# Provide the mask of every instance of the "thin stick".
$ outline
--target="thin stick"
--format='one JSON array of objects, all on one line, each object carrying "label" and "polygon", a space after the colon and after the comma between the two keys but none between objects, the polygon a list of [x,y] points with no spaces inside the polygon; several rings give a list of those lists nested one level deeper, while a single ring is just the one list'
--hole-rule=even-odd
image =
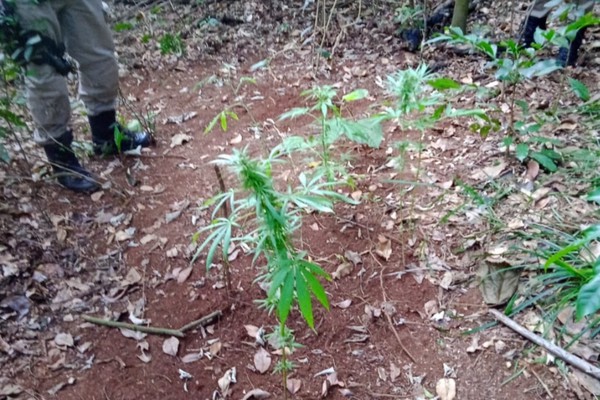
[{"label": "thin stick", "polygon": [[551,399],[555,398],[554,397],[550,391],[548,387],[543,381],[539,375],[532,369],[530,369],[530,372],[535,376],[546,392]]},{"label": "thin stick", "polygon": [[560,347],[552,343],[528,330],[517,323],[497,310],[491,309],[488,311],[500,322],[529,340],[534,343],[546,349],[550,353],[561,359],[567,363],[575,367],[585,373],[597,379],[600,379],[600,369],[596,367],[584,360],[566,351]]},{"label": "thin stick", "polygon": [[[404,345],[398,333],[395,328],[392,320],[389,314],[384,310],[383,313],[386,317],[389,324],[390,328],[394,334],[401,348],[407,355],[411,359],[413,363],[417,363],[415,359],[410,352]],[[383,278],[385,267],[380,271],[380,284],[384,302],[387,302],[387,298],[385,290],[383,283]]]},{"label": "thin stick", "polygon": [[200,326],[205,327],[213,323],[222,316],[222,313],[219,309],[195,321],[190,322],[179,329],[178,331],[184,333]]},{"label": "thin stick", "polygon": [[90,316],[85,315],[81,317],[86,321],[98,325],[111,327],[118,328],[128,329],[145,333],[160,335],[173,336],[180,337],[184,337],[185,335],[181,330],[177,330],[165,328],[146,326],[141,326],[133,324],[109,320],[102,319]]}]

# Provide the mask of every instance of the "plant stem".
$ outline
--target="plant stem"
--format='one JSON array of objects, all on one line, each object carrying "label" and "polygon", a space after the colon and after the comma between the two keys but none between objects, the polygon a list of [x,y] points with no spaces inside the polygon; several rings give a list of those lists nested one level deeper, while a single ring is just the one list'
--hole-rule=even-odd
[{"label": "plant stem", "polygon": [[[287,364],[287,353],[285,343],[282,339],[283,344],[282,353],[282,366],[283,364],[282,372],[283,386],[284,400],[287,400],[288,397],[287,392],[287,381],[288,377]],[[283,335],[285,331],[285,325],[281,320],[280,323],[280,337],[283,337]]]}]

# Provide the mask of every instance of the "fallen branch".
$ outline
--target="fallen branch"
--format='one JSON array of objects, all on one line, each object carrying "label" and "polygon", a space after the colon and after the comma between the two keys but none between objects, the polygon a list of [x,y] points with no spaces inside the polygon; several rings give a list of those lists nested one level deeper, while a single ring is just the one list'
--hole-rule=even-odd
[{"label": "fallen branch", "polygon": [[84,315],[82,318],[86,321],[98,325],[110,327],[127,329],[140,332],[161,335],[181,337],[184,337],[185,335],[181,330],[177,330],[165,328],[138,325],[127,323],[109,320],[102,319],[90,316]]},{"label": "fallen branch", "polygon": [[86,321],[98,325],[116,328],[121,328],[151,334],[169,336],[174,336],[182,338],[185,337],[185,332],[191,330],[200,326],[204,327],[213,323],[222,316],[222,312],[218,310],[206,316],[191,322],[178,329],[173,329],[139,325],[103,319],[85,315],[81,317]]},{"label": "fallen branch", "polygon": [[600,379],[600,369],[580,358],[572,354],[523,327],[499,311],[494,309],[490,309],[489,312],[491,314],[500,322],[529,340],[534,343],[542,347],[552,354],[585,373],[597,379]]},{"label": "fallen branch", "polygon": [[195,321],[193,321],[185,325],[178,330],[179,331],[184,333],[200,326],[205,327],[213,323],[222,316],[222,313],[219,309]]}]

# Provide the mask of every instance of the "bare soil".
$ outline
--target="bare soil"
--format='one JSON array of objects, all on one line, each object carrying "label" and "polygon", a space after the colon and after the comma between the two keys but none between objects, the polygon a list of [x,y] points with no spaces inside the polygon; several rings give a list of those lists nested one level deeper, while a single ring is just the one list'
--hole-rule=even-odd
[{"label": "bare soil", "polygon": [[[244,86],[236,95],[228,85],[197,84],[214,75],[231,83],[216,59],[167,63],[158,68],[128,66],[121,88],[134,110],[154,110],[157,114],[156,147],[138,157],[88,160],[87,167],[113,184],[99,199],[69,193],[52,184],[37,184],[34,203],[49,215],[65,218],[56,225],[45,221],[24,251],[30,262],[30,276],[44,264],[60,265],[59,271],[37,287],[44,291],[35,304],[36,314],[24,317],[32,323],[45,323],[25,329],[0,328],[0,338],[13,345],[24,342],[36,352],[21,348],[2,356],[2,374],[25,391],[17,398],[102,399],[214,399],[220,377],[235,366],[238,380],[233,384],[231,398],[240,399],[254,387],[269,391],[275,399],[284,398],[280,374],[256,372],[253,359],[258,348],[244,326],[272,327],[277,321],[254,303],[265,295],[254,281],[262,267],[243,251],[231,264],[234,288],[230,296],[224,288],[222,268],[206,271],[202,258],[195,264],[190,276],[180,283],[168,276],[189,266],[192,235],[209,221],[211,212],[201,205],[220,190],[211,162],[216,156],[247,145],[256,156],[270,149],[286,135],[315,133],[306,120],[275,122],[280,114],[303,103],[299,93],[315,84],[337,84],[341,93],[365,86],[373,97],[351,109],[353,116],[371,112],[368,105],[385,98],[375,79],[410,63],[414,56],[398,53],[372,59],[359,51],[333,60],[317,83],[306,67],[306,52],[292,52],[274,60],[269,69],[251,73],[248,68],[263,58],[258,53],[237,64],[234,76],[255,75],[258,84]],[[346,194],[360,190],[363,198],[359,206],[338,205],[335,215],[307,214],[296,243],[331,274],[343,263],[346,251],[358,252],[362,260],[348,275],[325,285],[333,308],[316,310],[316,331],[309,330],[295,311],[289,323],[302,347],[290,356],[297,367],[290,377],[301,380],[301,389],[291,398],[320,399],[325,378],[317,373],[332,367],[353,399],[414,399],[435,397],[437,382],[444,377],[456,379],[457,400],[577,398],[555,366],[546,366],[537,357],[541,352],[523,339],[498,326],[469,335],[465,332],[492,320],[476,286],[475,272],[480,251],[476,246],[462,255],[448,252],[463,232],[431,238],[426,218],[411,220],[409,209],[394,201],[400,189],[388,180],[397,176],[384,165],[388,162],[387,148],[396,140],[420,138],[413,132],[401,132],[386,126],[386,142],[378,151],[344,143],[336,151],[351,152],[350,171],[357,178],[357,189],[343,189]],[[152,326],[177,328],[219,309],[223,317],[213,326],[188,333],[181,341],[176,357],[162,352],[165,336],[147,335],[148,350],[141,351],[135,340],[124,336],[120,330],[86,323],[81,318],[84,314],[127,321],[128,310],[139,309]],[[466,126],[451,125],[425,134],[427,144],[444,142],[444,150],[425,167],[438,183],[470,175],[478,165],[453,163],[465,150],[489,145],[473,137]],[[240,121],[230,121],[227,132],[202,133],[212,118],[226,106],[242,101],[249,109],[235,108]],[[216,341],[222,345],[214,355],[189,363],[181,361],[186,354],[209,350]],[[374,252],[382,235],[392,242],[392,256],[387,261]],[[417,187],[410,196],[424,207],[432,201],[426,190]],[[60,227],[67,236],[49,248],[40,245],[44,237],[55,236]],[[97,219],[101,212],[115,216],[125,213],[127,222],[113,224]],[[460,276],[446,290],[439,286],[446,270]],[[173,222],[165,222],[165,216],[186,201],[190,203]],[[194,112],[195,117],[177,124],[166,122],[166,118]],[[171,139],[182,132],[192,137],[188,142],[171,148]],[[74,346],[56,344],[57,333],[70,333]],[[329,389],[328,400],[345,398],[340,386]],[[60,282],[79,278],[86,288],[69,285],[64,293]],[[117,240],[120,231],[136,228],[131,239]],[[304,167],[298,164],[293,171],[280,171],[280,178],[298,173]],[[84,125],[77,121],[79,139],[85,140]],[[185,382],[179,378],[181,368],[193,377]],[[435,269],[432,254],[442,261],[443,269]],[[227,186],[235,185],[235,178],[226,175]],[[6,204],[15,204],[15,198],[5,195]],[[146,244],[140,241],[149,235],[157,235]],[[7,313],[2,324],[17,317]],[[11,242],[8,233],[1,243]]]}]

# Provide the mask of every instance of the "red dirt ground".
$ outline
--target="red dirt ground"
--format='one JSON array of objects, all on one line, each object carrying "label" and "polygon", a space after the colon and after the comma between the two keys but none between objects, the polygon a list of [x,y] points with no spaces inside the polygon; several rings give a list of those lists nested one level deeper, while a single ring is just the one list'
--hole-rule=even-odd
[{"label": "red dirt ground", "polygon": [[[143,80],[131,75],[124,80],[123,91],[140,100],[134,103],[136,110],[161,106],[157,132],[158,146],[140,161],[148,168],[133,172],[144,186],[164,185],[165,191],[155,196],[127,186],[124,169],[133,167],[137,160],[130,158],[111,172],[111,179],[134,193],[124,198],[107,191],[97,204],[86,197],[70,194],[54,186],[42,188],[48,209],[54,214],[69,212],[94,216],[99,209],[132,213],[137,240],[178,201],[187,199],[192,203],[175,222],[160,225],[153,233],[169,239],[166,246],[149,251],[150,244],[131,248],[106,242],[110,234],[100,226],[72,221],[74,233],[81,234],[83,254],[92,261],[113,250],[119,254],[111,266],[123,277],[131,267],[143,272],[145,280],[119,302],[86,308],[84,313],[103,316],[106,309],[126,311],[126,299],[134,303],[143,293],[147,298],[144,317],[152,320],[152,325],[175,328],[218,309],[225,314],[206,337],[196,330],[182,340],[177,358],[161,352],[163,337],[148,335],[150,363],[141,362],[135,340],[126,338],[115,329],[83,324],[77,314],[73,323],[58,322],[52,332],[68,331],[76,338],[76,344],[92,341],[92,347],[82,355],[75,349],[65,350],[74,369],[49,370],[43,360],[33,358],[27,370],[16,373],[17,381],[31,392],[45,396],[48,389],[72,376],[77,380],[57,393],[59,399],[211,399],[219,378],[231,367],[237,368],[237,383],[233,385],[232,398],[241,399],[246,392],[257,387],[272,393],[272,398],[283,398],[279,375],[268,372],[263,375],[253,371],[254,340],[247,336],[244,325],[271,326],[276,320],[252,303],[264,294],[253,281],[260,267],[251,265],[251,256],[241,256],[232,263],[235,292],[230,300],[224,289],[212,289],[220,278],[214,270],[207,274],[201,261],[197,262],[191,276],[183,284],[160,279],[175,268],[185,268],[189,263],[182,254],[196,228],[207,222],[207,216],[196,211],[196,206],[217,192],[217,182],[212,167],[207,162],[234,146],[228,144],[240,132],[244,140],[235,146],[270,147],[279,140],[276,131],[267,125],[259,141],[243,128],[253,123],[245,112],[226,134],[217,130],[205,136],[202,131],[211,118],[227,103],[220,100],[232,97],[229,88],[202,87],[200,95],[191,89],[197,82],[215,72],[214,65],[192,65],[185,72],[169,69],[154,71],[136,70]],[[359,217],[359,224],[341,230],[345,223],[332,216],[308,215],[299,243],[330,272],[334,271],[346,249],[361,253],[364,264],[356,266],[350,275],[326,285],[332,304],[348,299],[353,302],[347,309],[317,310],[315,332],[311,332],[294,312],[291,325],[299,342],[305,345],[291,356],[297,367],[292,377],[303,381],[295,399],[319,399],[324,377],[315,377],[316,373],[332,366],[356,399],[421,398],[424,388],[434,395],[436,382],[444,376],[444,364],[451,369],[448,376],[456,378],[459,400],[549,398],[539,380],[543,381],[556,398],[572,398],[551,369],[522,360],[518,363],[501,356],[514,348],[518,354],[529,345],[504,329],[495,328],[476,335],[481,342],[502,340],[508,348],[496,352],[493,346],[468,354],[473,338],[462,333],[489,320],[478,289],[465,287],[446,292],[425,279],[420,285],[409,273],[398,279],[388,274],[416,266],[415,250],[405,247],[409,238],[395,233],[392,257],[386,262],[373,252],[385,215],[385,208],[364,201],[359,207],[339,206],[337,216],[346,218]],[[251,113],[260,123],[302,103],[298,93],[313,84],[307,80],[286,79],[293,66],[273,65],[273,74],[262,73],[256,86],[245,88],[246,99],[257,94],[263,99],[251,101]],[[379,178],[368,170],[386,163],[385,149],[375,151],[357,148],[352,173],[367,176],[358,186],[366,193]],[[215,359],[183,364],[180,357],[195,349],[207,348],[207,340],[218,338],[223,346]],[[429,319],[423,305],[433,299],[439,308],[456,314],[446,322],[438,323]],[[370,317],[364,312],[367,306],[378,308],[385,300],[395,306],[394,326],[384,316]],[[162,125],[163,118],[194,110],[199,115],[179,125]],[[365,325],[369,339],[359,343],[346,343],[353,333],[347,326]],[[183,131],[193,136],[191,143],[169,150],[170,136]],[[283,133],[307,129],[296,120],[277,127]],[[395,188],[382,182],[371,196],[383,198]],[[111,160],[91,160],[89,167],[100,173]],[[177,370],[181,368],[193,375],[185,390]],[[92,368],[82,371],[76,365],[94,354]],[[179,257],[166,258],[165,251],[176,245],[180,246]],[[344,396],[334,387],[326,398],[341,400]],[[349,89],[370,84],[366,79],[344,85]],[[392,383],[389,371],[392,363],[401,371]],[[399,346],[398,337],[415,358],[414,363]],[[182,162],[195,164],[196,169],[178,167]],[[197,227],[191,224],[193,214],[199,215]],[[514,378],[510,377],[525,365],[525,370]],[[401,242],[407,251],[401,258]],[[45,338],[51,342],[54,332]],[[309,227],[316,223],[318,231]],[[422,377],[421,383],[412,377]]]}]

